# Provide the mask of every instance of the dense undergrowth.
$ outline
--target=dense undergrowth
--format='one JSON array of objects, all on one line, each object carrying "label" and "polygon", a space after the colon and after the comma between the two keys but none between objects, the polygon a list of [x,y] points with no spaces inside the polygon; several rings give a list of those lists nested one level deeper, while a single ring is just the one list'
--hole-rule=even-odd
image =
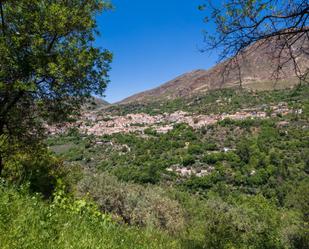
[{"label": "dense undergrowth", "polygon": [[106,216],[98,216],[90,209],[85,208],[85,204],[79,202],[75,209],[71,209],[68,203],[64,206],[56,203],[46,203],[37,195],[29,194],[28,190],[24,188],[14,188],[1,183],[0,188],[0,248],[3,249],[35,249],[61,249],[78,248],[82,249],[89,248],[126,248],[130,249],[135,248],[179,248],[178,244],[168,236],[154,230],[149,231],[127,226],[115,224]]}]

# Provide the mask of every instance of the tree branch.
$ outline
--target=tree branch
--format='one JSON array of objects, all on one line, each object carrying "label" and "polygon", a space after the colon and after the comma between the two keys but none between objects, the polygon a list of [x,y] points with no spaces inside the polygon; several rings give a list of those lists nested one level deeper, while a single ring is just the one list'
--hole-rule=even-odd
[{"label": "tree branch", "polygon": [[2,28],[3,36],[5,36],[5,25],[4,16],[3,7],[2,0],[0,0],[0,10],[1,18]]},{"label": "tree branch", "polygon": [[24,95],[25,91],[19,91],[13,98],[12,100],[5,104],[0,113],[0,118],[5,117],[7,115],[11,108],[13,108],[23,95]]},{"label": "tree branch", "polygon": [[47,49],[47,53],[50,53],[54,44],[57,39],[58,35],[57,37],[57,34],[55,34],[52,39],[52,40],[49,45]]}]

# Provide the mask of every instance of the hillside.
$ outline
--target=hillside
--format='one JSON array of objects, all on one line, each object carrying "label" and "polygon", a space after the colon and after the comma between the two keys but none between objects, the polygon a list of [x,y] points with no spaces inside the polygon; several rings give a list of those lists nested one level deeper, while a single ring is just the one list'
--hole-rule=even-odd
[{"label": "hillside", "polygon": [[[144,244],[137,248],[152,248],[144,246],[149,238],[146,231],[157,231],[156,237],[151,237],[155,248],[171,248],[170,240],[175,247],[184,249],[201,248],[219,249],[228,248],[287,248],[291,249],[308,248],[309,243],[307,234],[308,214],[309,130],[308,120],[309,114],[309,85],[273,91],[253,92],[230,89],[208,91],[202,99],[184,99],[182,103],[170,101],[171,105],[155,106],[156,112],[150,107],[130,110],[109,112],[105,113],[100,110],[86,113],[76,126],[50,136],[46,142],[55,155],[63,160],[70,172],[68,177],[77,197],[86,197],[93,201],[101,211],[110,215],[113,221],[140,230]],[[82,175],[75,184],[76,174],[73,170],[77,165]],[[126,243],[136,243],[127,239],[130,230],[123,230]],[[119,234],[121,227],[111,235],[112,239]],[[160,246],[162,242],[167,242],[167,247]],[[103,226],[103,234],[107,228]]]},{"label": "hillside", "polygon": [[[291,60],[283,66],[279,75],[274,76],[278,63],[277,59],[272,55],[282,53],[277,46],[277,41],[272,41],[268,43],[256,43],[252,45],[238,58],[239,68],[234,60],[228,60],[219,64],[208,70],[196,70],[182,75],[154,89],[139,93],[122,100],[119,104],[126,104],[136,102],[145,102],[163,100],[167,100],[199,94],[215,89],[237,87],[240,85],[240,79],[242,82],[242,86],[247,89],[260,90],[267,90],[290,87],[298,82],[295,74],[294,65]],[[293,49],[299,51],[297,61],[302,70],[308,69],[309,61],[309,55],[305,51],[309,45],[308,38],[305,45],[302,44],[302,50],[299,49],[299,43],[295,43]],[[284,55],[288,51],[282,51],[284,60]]]},{"label": "hillside", "polygon": [[[90,0],[83,1],[20,0],[0,2],[0,249],[309,249],[309,4],[304,0],[277,1],[273,0],[229,0],[200,3],[196,1],[121,1]],[[158,65],[152,79],[176,68],[188,68],[180,73],[192,70],[154,89],[137,94],[117,103],[111,104],[104,100],[104,93],[108,94],[108,100],[115,98],[134,86],[129,84],[147,76],[149,68],[154,69]],[[198,58],[199,53],[189,48],[198,40],[197,35],[204,36],[203,44],[222,59],[210,69]],[[150,87],[146,77],[140,85]],[[111,85],[115,81],[127,81],[122,85]],[[204,55],[204,62],[210,58]]]}]

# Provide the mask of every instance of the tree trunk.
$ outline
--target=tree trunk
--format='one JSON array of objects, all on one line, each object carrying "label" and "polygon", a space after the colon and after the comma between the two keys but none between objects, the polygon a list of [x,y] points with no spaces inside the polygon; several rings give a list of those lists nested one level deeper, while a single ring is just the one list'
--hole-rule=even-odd
[{"label": "tree trunk", "polygon": [[3,6],[2,1],[0,0],[0,13],[1,17],[2,31],[4,37],[5,35],[5,23],[4,19]]},{"label": "tree trunk", "polygon": [[0,178],[2,176],[2,172],[4,167],[3,163],[3,159],[0,151]]},{"label": "tree trunk", "polygon": [[[3,158],[3,156],[1,150],[0,151],[0,177],[2,176],[2,172],[4,167]],[[0,137],[3,133],[4,126],[1,121],[0,126]]]}]

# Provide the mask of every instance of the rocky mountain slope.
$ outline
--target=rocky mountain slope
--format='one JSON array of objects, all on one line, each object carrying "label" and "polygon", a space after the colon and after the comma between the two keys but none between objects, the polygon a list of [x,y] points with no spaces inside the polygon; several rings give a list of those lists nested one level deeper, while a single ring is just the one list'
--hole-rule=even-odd
[{"label": "rocky mountain slope", "polygon": [[[196,70],[182,75],[154,89],[139,93],[127,98],[119,103],[124,104],[136,102],[143,102],[173,99],[181,97],[186,97],[202,93],[212,89],[235,87],[239,86],[241,81],[243,88],[258,90],[270,90],[276,88],[284,88],[295,84],[299,81],[296,77],[294,65],[292,61],[285,63],[281,69],[280,73],[276,75],[275,72],[278,66],[278,58],[275,58],[280,52],[282,56],[281,60],[288,56],[287,51],[282,52],[278,47],[278,41],[273,41],[266,43],[255,43],[245,51],[242,55],[237,58],[238,62],[234,59],[225,61],[208,70]],[[298,52],[296,60],[302,71],[309,69],[309,40],[306,38],[301,45],[295,42],[293,50]]]}]

